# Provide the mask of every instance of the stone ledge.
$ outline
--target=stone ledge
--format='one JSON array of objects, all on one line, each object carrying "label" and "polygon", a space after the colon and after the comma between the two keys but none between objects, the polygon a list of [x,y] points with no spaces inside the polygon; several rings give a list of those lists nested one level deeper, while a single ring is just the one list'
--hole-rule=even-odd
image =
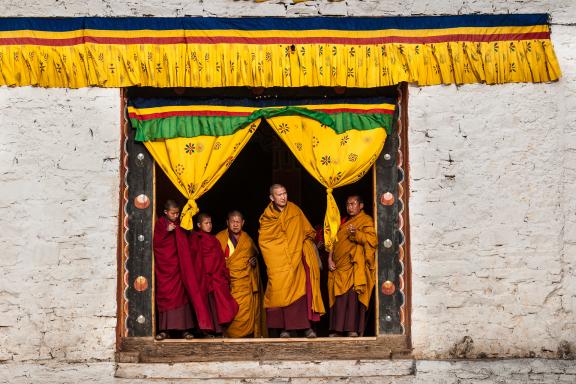
[{"label": "stone ledge", "polygon": [[185,379],[233,379],[300,378],[379,377],[395,377],[413,375],[415,370],[415,362],[411,360],[340,360],[336,361],[273,361],[269,362],[243,361],[226,362],[162,364],[143,364],[119,363],[114,377],[125,379],[164,379],[168,380]]}]

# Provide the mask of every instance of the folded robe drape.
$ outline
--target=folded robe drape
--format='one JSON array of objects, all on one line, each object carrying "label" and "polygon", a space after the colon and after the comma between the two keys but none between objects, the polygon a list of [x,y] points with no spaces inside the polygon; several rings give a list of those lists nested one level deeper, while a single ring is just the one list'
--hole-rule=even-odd
[{"label": "folded robe drape", "polygon": [[237,315],[227,329],[226,334],[230,337],[242,337],[252,334],[256,337],[260,337],[262,333],[261,324],[261,286],[258,265],[252,266],[248,263],[250,259],[257,256],[257,250],[256,246],[248,234],[244,232],[240,233],[237,243],[231,252],[228,247],[229,239],[229,231],[226,229],[217,234],[216,236],[226,257],[226,265],[230,274],[230,286],[232,296],[238,304],[239,308]]},{"label": "folded robe drape", "polygon": [[231,323],[238,311],[238,305],[230,293],[230,276],[226,266],[223,253],[218,240],[211,234],[194,231],[189,235],[191,252],[196,253],[198,261],[194,267],[195,274],[199,282],[199,290],[203,296],[207,297],[209,293],[213,294],[216,306],[216,313],[217,320],[220,325]]},{"label": "folded robe drape", "polygon": [[260,217],[259,244],[267,268],[268,280],[264,301],[265,308],[285,307],[293,303],[306,294],[306,274],[302,259],[303,254],[309,267],[312,292],[312,298],[311,309],[313,313],[320,314],[326,313],[321,297],[318,259],[312,244],[316,233],[299,207],[289,201],[282,211],[277,210],[271,202]]},{"label": "folded robe drape", "polygon": [[192,305],[197,319],[199,328],[207,330],[212,329],[210,314],[207,300],[201,293],[198,279],[194,271],[194,267],[197,263],[195,259],[195,255],[190,252],[187,233],[178,226],[172,231],[168,231],[168,221],[165,217],[161,217],[155,222],[153,244],[155,263],[156,291],[155,295],[159,311],[165,311],[179,307],[189,301]]},{"label": "folded robe drape", "polygon": [[[371,295],[376,281],[376,265],[375,254],[377,246],[377,238],[372,217],[362,212],[346,221],[338,231],[338,240],[335,245],[332,258],[336,266],[335,271],[329,271],[328,281],[329,304],[331,308],[335,301],[335,297],[346,294],[352,288],[358,295],[359,300],[367,309],[369,304]],[[353,225],[356,229],[355,235],[350,235],[347,229],[348,225]]]}]

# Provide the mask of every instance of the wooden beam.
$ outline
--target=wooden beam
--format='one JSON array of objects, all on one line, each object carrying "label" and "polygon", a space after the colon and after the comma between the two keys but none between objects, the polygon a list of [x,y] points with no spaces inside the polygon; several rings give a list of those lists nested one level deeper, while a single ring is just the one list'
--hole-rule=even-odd
[{"label": "wooden beam", "polygon": [[159,342],[150,337],[127,337],[122,340],[121,347],[116,356],[118,362],[143,363],[161,363],[258,360],[258,361],[277,360],[337,360],[409,358],[411,353],[408,337],[403,335],[387,335],[373,338],[328,338],[306,339],[302,338],[284,339],[213,339],[181,340],[173,339]]}]

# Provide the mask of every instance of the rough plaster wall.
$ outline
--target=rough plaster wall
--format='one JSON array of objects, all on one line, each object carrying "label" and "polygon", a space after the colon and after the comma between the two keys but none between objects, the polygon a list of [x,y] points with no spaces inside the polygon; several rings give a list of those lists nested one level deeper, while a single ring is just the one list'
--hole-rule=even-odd
[{"label": "rough plaster wall", "polygon": [[576,186],[574,175],[574,150],[576,136],[575,59],[574,27],[558,26],[554,30],[554,43],[565,77],[554,84],[511,84],[499,86],[468,85],[463,87],[411,87],[409,114],[409,138],[411,181],[411,247],[413,271],[413,346],[418,357],[447,357],[452,345],[469,335],[475,343],[471,355],[554,356],[561,340],[576,343],[576,303],[575,274],[576,264],[574,218],[576,211],[573,197]]},{"label": "rough plaster wall", "polygon": [[576,12],[576,3],[571,0],[414,0],[349,0],[337,2],[330,2],[326,0],[317,0],[294,4],[292,0],[271,0],[261,3],[249,0],[169,0],[144,2],[132,0],[2,0],[4,17],[15,16],[36,17],[61,16],[106,16],[110,17],[129,16],[161,16],[165,17],[198,16],[233,17],[248,16],[287,16],[291,17],[308,16],[392,16],[487,13],[551,13],[554,23],[566,24],[573,23]]},{"label": "rough plaster wall", "polygon": [[16,89],[0,88],[0,241],[1,256],[0,261],[0,361],[20,361],[54,359],[78,361],[109,360],[113,358],[116,316],[116,235],[117,231],[119,150],[119,91],[115,89],[85,89],[79,90],[22,88]]},{"label": "rough plaster wall", "polygon": [[[551,12],[554,42],[565,77],[558,84],[410,88],[410,154],[412,178],[411,205],[414,295],[413,340],[418,357],[445,357],[463,336],[470,336],[475,343],[471,354],[504,355],[552,355],[561,339],[575,343],[576,241],[576,141],[574,68],[576,4],[573,0],[544,1],[508,0],[487,1],[441,0],[310,2],[297,4],[275,0],[258,4],[251,1],[218,0],[194,1],[170,0],[142,2],[122,0],[2,0],[3,16],[287,16],[359,16],[427,14]],[[2,226],[0,268],[0,362],[0,382],[17,370],[24,380],[35,371],[47,375],[64,370],[70,379],[107,381],[113,368],[116,269],[115,258],[118,174],[119,104],[118,90],[4,89],[0,89],[0,222]],[[106,361],[62,367],[32,364],[36,361]],[[443,377],[446,368],[430,364],[427,369]],[[541,369],[533,374],[562,374]],[[29,361],[15,368],[10,362]]]}]

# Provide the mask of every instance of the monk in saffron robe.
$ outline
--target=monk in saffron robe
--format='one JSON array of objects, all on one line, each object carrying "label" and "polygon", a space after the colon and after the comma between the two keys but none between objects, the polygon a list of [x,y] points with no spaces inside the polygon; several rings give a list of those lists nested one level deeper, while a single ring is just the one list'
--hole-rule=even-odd
[{"label": "monk in saffron robe", "polygon": [[190,272],[193,262],[189,251],[187,233],[179,225],[179,219],[180,209],[174,201],[168,200],[165,204],[164,216],[160,217],[155,224],[153,242],[155,265],[155,280],[156,286],[155,295],[158,313],[158,333],[155,339],[162,340],[170,336],[169,331],[175,330],[182,331],[182,336],[188,340],[194,337],[190,330],[197,326],[202,329],[209,328],[207,302],[204,302],[198,292],[198,286],[194,274]]},{"label": "monk in saffron robe", "polygon": [[280,337],[291,337],[290,331],[305,330],[306,337],[312,338],[317,336],[311,326],[311,321],[319,321],[321,315],[325,312],[320,291],[320,269],[317,251],[314,244],[315,231],[299,207],[288,201],[286,189],[281,185],[275,184],[270,187],[270,203],[260,217],[259,244],[267,268],[268,280],[264,299],[267,327],[281,330]]},{"label": "monk in saffron robe", "polygon": [[349,196],[346,205],[349,218],[343,222],[337,234],[337,241],[332,252],[330,253],[328,262],[329,266],[328,287],[330,311],[330,336],[336,336],[345,335],[351,337],[358,337],[364,334],[366,323],[366,314],[376,279],[375,252],[377,245],[377,238],[372,218],[363,211],[364,205],[360,196]]},{"label": "monk in saffron robe", "polygon": [[198,214],[197,231],[193,231],[190,235],[190,249],[196,256],[197,263],[193,266],[199,282],[199,290],[208,302],[212,324],[212,332],[204,335],[208,337],[217,336],[221,336],[228,324],[232,322],[238,311],[238,305],[230,293],[230,277],[229,272],[226,266],[224,255],[219,242],[215,236],[211,235],[212,225],[211,217],[204,213]]},{"label": "monk in saffron robe", "polygon": [[230,274],[230,287],[232,296],[239,305],[238,313],[225,332],[228,337],[239,338],[248,336],[261,337],[260,316],[260,279],[257,258],[258,251],[251,237],[242,230],[244,223],[243,215],[238,211],[233,211],[228,214],[227,221],[227,228],[219,232],[216,236],[224,253],[226,264]]}]

